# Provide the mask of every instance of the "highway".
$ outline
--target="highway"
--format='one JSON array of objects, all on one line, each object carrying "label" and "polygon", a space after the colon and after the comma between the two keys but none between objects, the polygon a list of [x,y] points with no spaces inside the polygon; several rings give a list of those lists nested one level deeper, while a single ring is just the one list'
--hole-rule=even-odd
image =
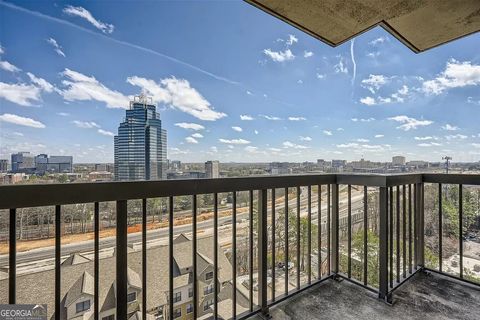
[{"label": "highway", "polygon": [[[17,265],[31,263],[42,260],[49,259],[53,259],[55,250],[53,246],[46,247],[17,253]],[[93,251],[93,241],[89,240],[68,244],[61,245],[61,254],[65,257],[73,253],[88,252]],[[166,240],[169,234],[169,228],[160,228],[147,231],[147,242]],[[363,208],[363,193],[352,194],[352,213],[357,210]],[[116,237],[111,237],[101,238],[99,246],[101,250],[115,247],[116,243]],[[203,221],[197,223],[197,231],[206,233],[212,231],[213,223],[212,219]],[[187,224],[174,227],[174,234],[189,233],[192,231],[192,224]],[[128,244],[141,243],[142,236],[141,232],[128,234]],[[312,222],[316,224],[317,218],[317,196],[312,193]],[[306,189],[301,192],[301,215],[306,217],[307,213],[305,208],[307,204]],[[340,218],[347,215],[347,204],[346,197],[339,202],[339,214]],[[222,226],[226,224],[231,224],[232,216],[220,217],[217,225]],[[0,255],[0,266],[8,266],[8,255]],[[295,210],[297,198],[289,199],[289,208]],[[237,215],[237,221],[240,222],[244,219],[248,219],[248,212]],[[325,215],[327,208],[324,200],[322,203],[322,217],[327,215]],[[284,209],[284,203],[276,203],[276,210]]]}]

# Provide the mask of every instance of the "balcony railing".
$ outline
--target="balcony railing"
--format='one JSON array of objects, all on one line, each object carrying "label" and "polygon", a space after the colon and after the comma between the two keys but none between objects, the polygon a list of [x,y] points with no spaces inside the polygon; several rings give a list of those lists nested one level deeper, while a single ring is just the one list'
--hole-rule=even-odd
[{"label": "balcony railing", "polygon": [[[127,319],[128,263],[128,201],[141,200],[142,226],[141,231],[142,293],[140,302],[143,319],[147,316],[147,219],[148,213],[147,198],[168,198],[168,257],[162,257],[157,263],[168,263],[168,293],[165,317],[173,319],[179,310],[174,307],[174,290],[175,218],[174,201],[176,197],[191,197],[192,270],[193,296],[193,318],[201,317],[200,297],[198,261],[198,196],[205,194],[213,195],[213,293],[212,317],[219,318],[219,294],[222,284],[219,280],[219,250],[223,250],[219,243],[219,194],[231,195],[231,206],[228,213],[231,217],[231,251],[230,255],[232,295],[231,312],[232,318],[245,318],[257,313],[267,314],[271,306],[322,281],[343,278],[376,293],[381,300],[391,304],[394,291],[420,270],[428,270],[442,273],[473,284],[477,282],[464,274],[463,254],[465,229],[463,213],[463,186],[480,186],[480,175],[434,174],[376,175],[327,174],[214,179],[64,184],[0,186],[0,210],[9,209],[8,292],[8,303],[37,303],[33,301],[17,301],[17,268],[18,208],[55,206],[54,280],[55,278],[54,319],[61,319],[62,292],[61,287],[62,239],[62,209],[67,205],[89,203],[93,205],[94,245],[94,291],[94,319],[100,319],[99,296],[100,203],[114,201],[116,210],[116,276],[116,319]],[[448,192],[458,192],[458,222],[459,271],[455,273],[443,271],[442,195],[445,185],[456,185]],[[428,260],[433,253],[436,266],[425,262],[425,184],[438,184],[438,212],[434,213],[438,243],[435,250],[428,249]],[[240,215],[238,197],[241,193],[247,195],[248,201],[241,214],[248,217],[248,231],[243,236],[247,245],[247,273],[238,275],[238,231]],[[238,279],[241,275],[246,281],[248,306],[238,313],[237,302]]]}]

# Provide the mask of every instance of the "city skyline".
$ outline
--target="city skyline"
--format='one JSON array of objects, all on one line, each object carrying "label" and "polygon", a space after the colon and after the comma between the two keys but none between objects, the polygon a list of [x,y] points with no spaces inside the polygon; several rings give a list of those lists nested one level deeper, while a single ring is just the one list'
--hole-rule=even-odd
[{"label": "city skyline", "polygon": [[[480,160],[480,130],[477,123],[480,116],[480,55],[476,49],[480,36],[476,34],[417,55],[405,47],[383,29],[376,28],[337,48],[330,47],[243,2],[214,3],[147,3],[141,7],[128,2],[119,4],[114,13],[106,3],[69,3],[0,2],[4,24],[12,26],[1,37],[0,92],[0,158],[9,159],[11,153],[27,151],[37,154],[73,155],[75,162],[113,162],[113,137],[131,98],[142,91],[153,97],[169,136],[168,158],[198,163],[214,159],[224,162],[314,161],[319,158],[332,159],[387,161],[394,155],[404,155],[409,160],[440,161],[448,153],[456,161],[474,162]],[[136,16],[143,23],[131,23],[130,16]]]}]

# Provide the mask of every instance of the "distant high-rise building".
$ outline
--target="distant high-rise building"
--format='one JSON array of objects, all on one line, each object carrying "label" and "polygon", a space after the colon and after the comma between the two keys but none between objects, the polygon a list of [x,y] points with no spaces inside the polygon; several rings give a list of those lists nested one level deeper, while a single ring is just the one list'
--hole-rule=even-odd
[{"label": "distant high-rise building", "polygon": [[395,166],[405,166],[406,162],[406,158],[403,156],[393,156],[392,159],[392,165]]},{"label": "distant high-rise building", "polygon": [[208,178],[219,178],[219,161],[209,161],[205,162],[205,177]]},{"label": "distant high-rise building", "polygon": [[33,173],[35,170],[35,165],[34,156],[28,152],[18,152],[20,153],[12,154],[11,157],[11,161],[12,169],[11,169],[13,173]]},{"label": "distant high-rise building", "polygon": [[40,154],[35,157],[35,172],[42,175],[46,173],[71,173],[73,170],[73,156],[50,156],[49,158],[47,154]]},{"label": "distant high-rise building", "polygon": [[159,115],[156,111],[156,106],[146,97],[142,95],[130,102],[130,107],[126,112],[126,116],[124,120],[120,125],[118,129],[118,134],[114,138],[114,170],[115,180],[125,181],[128,180],[151,180],[166,179],[167,159],[167,132],[163,129]]},{"label": "distant high-rise building", "polygon": [[4,159],[0,159],[0,172],[6,172],[8,169],[8,160]]}]

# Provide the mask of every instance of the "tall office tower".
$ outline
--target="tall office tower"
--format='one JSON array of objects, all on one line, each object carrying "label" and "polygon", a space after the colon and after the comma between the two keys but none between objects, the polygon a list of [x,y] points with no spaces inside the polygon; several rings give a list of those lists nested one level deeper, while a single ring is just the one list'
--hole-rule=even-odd
[{"label": "tall office tower", "polygon": [[7,172],[8,168],[8,160],[4,159],[0,159],[0,172]]},{"label": "tall office tower", "polygon": [[219,178],[219,161],[209,161],[205,162],[205,177],[208,178]]},{"label": "tall office tower", "polygon": [[35,170],[35,165],[34,156],[28,152],[18,152],[20,153],[12,154],[11,157],[12,172],[15,173],[33,173]]},{"label": "tall office tower", "polygon": [[156,107],[152,102],[151,98],[142,95],[134,98],[130,103],[130,107],[126,112],[126,116],[123,122],[119,124],[118,133],[114,138],[114,170],[115,180],[121,181],[136,180],[155,180],[166,179],[167,161],[167,132],[163,129],[159,115],[156,111]]}]

